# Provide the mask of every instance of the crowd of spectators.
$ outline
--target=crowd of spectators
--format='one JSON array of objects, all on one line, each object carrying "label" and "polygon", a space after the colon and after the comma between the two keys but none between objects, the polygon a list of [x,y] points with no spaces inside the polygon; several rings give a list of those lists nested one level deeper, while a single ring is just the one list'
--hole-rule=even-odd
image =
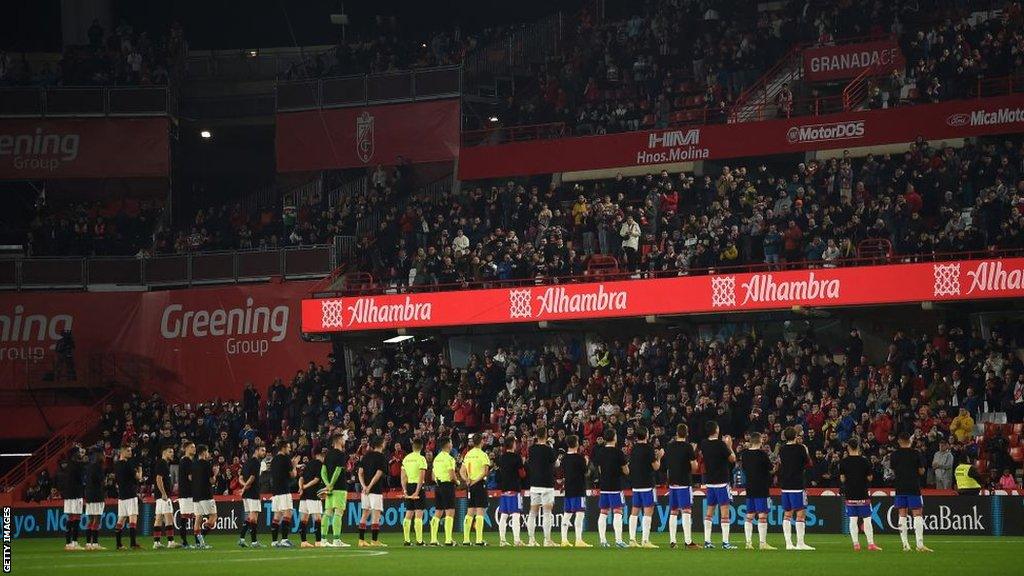
[{"label": "crowd of spectators", "polygon": [[103,255],[132,256],[152,244],[154,232],[162,212],[162,204],[157,201],[118,200],[109,201],[74,202],[53,204],[46,201],[44,194],[36,202],[34,220],[30,223],[27,238],[27,253],[32,256]]},{"label": "crowd of spectators", "polygon": [[152,37],[148,32],[135,30],[131,24],[122,19],[112,31],[107,30],[95,19],[87,31],[88,45],[67,45],[55,66],[47,62],[32,63],[24,52],[19,56],[0,50],[0,85],[73,86],[142,85],[165,85],[182,67],[188,49],[182,28],[177,22],[171,25],[164,36]]},{"label": "crowd of spectators", "polygon": [[484,282],[582,275],[592,254],[616,256],[622,270],[647,275],[684,274],[723,266],[766,263],[773,266],[835,266],[858,255],[858,245],[869,239],[887,241],[901,260],[940,253],[1024,249],[1022,145],[1012,140],[985,140],[959,148],[916,142],[904,153],[812,160],[790,168],[761,164],[730,166],[703,176],[663,173],[584,183],[537,185],[526,182],[468,185],[468,192],[409,199],[401,209],[393,205],[383,213],[376,231],[364,235],[352,269],[368,272],[378,281],[398,286]]},{"label": "crowd of spectators", "polygon": [[983,434],[979,422],[983,414],[1004,412],[1010,422],[1024,422],[1024,368],[1018,351],[1023,334],[1011,324],[993,327],[986,338],[975,328],[939,326],[926,335],[895,330],[886,349],[870,352],[856,328],[844,337],[820,335],[804,326],[770,338],[750,331],[707,340],[679,332],[584,339],[574,335],[550,335],[530,341],[508,340],[455,366],[436,341],[358,351],[347,375],[332,362],[326,367],[311,363],[288,382],[279,379],[263,392],[248,384],[238,398],[199,404],[169,404],[159,397],[134,396],[102,412],[99,441],[109,459],[123,443],[133,443],[151,491],[150,466],[162,445],[177,445],[185,438],[212,446],[219,495],[237,491],[238,468],[257,443],[286,438],[304,460],[311,457],[335,431],[349,432],[348,485],[354,490],[356,465],[373,435],[385,437],[390,465],[388,487],[397,488],[401,460],[416,435],[425,439],[427,459],[432,457],[438,437],[453,436],[456,449],[465,449],[469,433],[483,433],[487,450],[496,450],[507,433],[526,439],[538,425],[550,427],[556,449],[564,449],[567,434],[579,435],[588,454],[605,428],[615,427],[628,452],[633,432],[640,424],[653,431],[655,444],[665,443],[679,422],[687,423],[698,441],[706,421],[716,420],[724,433],[740,438],[753,429],[767,434],[769,447],[777,445],[784,426],[800,426],[815,465],[806,473],[809,487],[837,486],[835,467],[845,440],[858,435],[876,469],[875,484],[882,487],[893,478],[885,457],[899,432],[914,433],[916,447],[925,455],[928,485],[949,488],[953,463],[972,462],[988,487],[1003,485],[1004,470],[1019,478],[1022,452],[1019,435]]}]

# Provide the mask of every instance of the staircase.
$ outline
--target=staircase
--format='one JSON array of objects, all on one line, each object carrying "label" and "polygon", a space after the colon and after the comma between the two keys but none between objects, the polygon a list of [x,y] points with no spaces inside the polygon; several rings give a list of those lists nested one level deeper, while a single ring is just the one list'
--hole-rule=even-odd
[{"label": "staircase", "polygon": [[743,91],[730,109],[728,122],[735,123],[757,121],[777,117],[775,99],[784,84],[792,85],[802,78],[803,69],[802,62],[803,45],[798,44],[792,47],[782,59],[755,83]]}]

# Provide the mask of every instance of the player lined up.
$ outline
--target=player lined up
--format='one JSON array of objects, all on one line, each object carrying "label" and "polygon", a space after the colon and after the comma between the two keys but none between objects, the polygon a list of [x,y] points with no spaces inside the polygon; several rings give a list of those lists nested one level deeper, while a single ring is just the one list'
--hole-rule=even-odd
[{"label": "player lined up", "polygon": [[[815,550],[805,542],[807,500],[803,474],[812,462],[798,427],[785,428],[776,463],[763,446],[761,433],[748,433],[746,448],[736,455],[731,437],[720,435],[717,423],[709,421],[700,444],[691,443],[687,424],[680,424],[665,449],[655,449],[644,426],[635,430],[628,459],[613,428],[607,428],[591,453],[598,486],[597,536],[600,546],[658,548],[651,540],[657,473],[663,469],[668,485],[670,547],[676,548],[679,525],[685,548],[699,548],[692,537],[693,480],[702,459],[706,507],[703,548],[713,550],[713,523],[720,523],[722,550],[736,549],[730,540],[732,494],[729,483],[734,466],[740,466],[746,479],[745,548],[753,550],[755,525],[759,550],[776,550],[767,541],[772,477],[778,478],[783,510],[782,531],[786,550]],[[591,547],[583,538],[589,463],[576,436],[567,437],[561,457],[551,447],[545,427],[539,427],[524,459],[514,435],[507,435],[494,463],[483,449],[484,435],[474,435],[460,466],[453,455],[451,439],[437,440],[438,453],[428,465],[420,438],[412,440],[412,451],[402,460],[400,478],[405,504],[403,531],[405,546],[425,546],[423,530],[428,468],[434,480],[434,514],[430,521],[430,546],[453,546],[457,486],[466,486],[468,498],[462,545],[485,546],[484,529],[489,497],[486,480],[494,467],[499,495],[497,522],[500,546]],[[271,492],[271,547],[292,547],[293,485],[297,483],[300,547],[343,547],[341,528],[348,492],[341,481],[346,461],[346,434],[334,434],[328,448],[301,465],[287,441],[277,441],[268,467]],[[213,496],[214,474],[209,447],[185,441],[178,465],[178,503],[181,527],[175,526],[171,472],[174,447],[164,447],[154,467],[155,503],[152,547],[209,549],[206,537],[217,521],[217,508]],[[68,464],[64,508],[68,516],[65,549],[78,551],[79,526],[86,526],[86,550],[103,550],[97,538],[104,504],[102,451],[74,451]],[[924,471],[919,453],[911,447],[910,435],[898,436],[899,448],[890,455],[903,550],[911,550],[909,531],[913,528],[917,550],[926,552],[920,481]],[[860,441],[854,437],[847,442],[847,454],[838,465],[854,550],[861,550],[859,534],[863,530],[869,551],[881,551],[874,541],[868,486],[872,479],[871,463],[860,454]],[[383,437],[372,438],[356,469],[362,511],[358,529],[358,547],[386,547],[379,537],[387,464]],[[118,550],[137,549],[138,489],[143,474],[126,445],[115,464],[118,500],[115,535]],[[240,475],[243,521],[238,546],[259,548],[258,529],[262,509],[258,479],[268,451],[260,444],[244,463]],[[562,471],[564,491],[560,544],[553,541],[556,469]],[[629,477],[632,495],[627,534],[623,535],[623,480]],[[527,539],[522,539],[523,493],[528,490],[530,504],[525,521]],[[614,541],[606,537],[609,522],[613,529]],[[535,538],[539,524],[543,540]],[[190,524],[194,545],[188,542]],[[129,544],[122,543],[127,528]]]}]

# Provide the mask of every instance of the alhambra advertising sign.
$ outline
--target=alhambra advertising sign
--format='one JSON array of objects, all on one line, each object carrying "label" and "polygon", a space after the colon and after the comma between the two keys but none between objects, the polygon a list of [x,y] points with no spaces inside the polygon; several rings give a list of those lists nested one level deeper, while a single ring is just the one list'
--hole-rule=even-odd
[{"label": "alhambra advertising sign", "polygon": [[308,333],[509,323],[782,309],[798,306],[820,307],[1024,297],[1024,258],[997,259],[751,273],[692,276],[463,291],[309,299],[302,302],[302,330]]}]

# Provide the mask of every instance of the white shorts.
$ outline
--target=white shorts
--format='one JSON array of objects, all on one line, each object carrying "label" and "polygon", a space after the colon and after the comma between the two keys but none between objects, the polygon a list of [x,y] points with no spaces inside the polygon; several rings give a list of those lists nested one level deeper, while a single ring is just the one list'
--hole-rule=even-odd
[{"label": "white shorts", "polygon": [[272,496],[272,512],[276,513],[279,512],[289,511],[293,510],[293,502],[291,493]]},{"label": "white shorts", "polygon": [[104,512],[105,506],[105,502],[88,502],[85,507],[85,514],[89,516],[102,516]]},{"label": "white shorts", "polygon": [[545,505],[554,505],[555,493],[553,488],[542,487],[536,488],[531,487],[529,491],[530,505],[532,506]]},{"label": "white shorts", "polygon": [[165,499],[157,498],[155,501],[155,515],[173,514],[174,509],[172,500],[169,498]]},{"label": "white shorts", "polygon": [[119,499],[117,505],[118,513],[117,511],[118,518],[125,518],[131,516],[138,516],[138,498],[130,498],[128,499]]},{"label": "white shorts", "polygon": [[321,500],[315,499],[301,499],[299,502],[299,510],[300,514],[321,515],[323,514],[323,504]]},{"label": "white shorts", "polygon": [[207,516],[216,514],[217,510],[216,503],[213,499],[194,501],[195,516]]},{"label": "white shorts", "polygon": [[194,514],[194,507],[193,500],[190,496],[189,498],[179,498],[178,502],[179,506],[179,512],[182,514]]},{"label": "white shorts", "polygon": [[361,507],[366,510],[370,510],[383,511],[383,499],[382,494],[361,494],[360,501]]},{"label": "white shorts", "polygon": [[262,507],[261,503],[259,499],[255,499],[245,498],[243,501],[243,510],[245,514],[252,513],[259,513],[262,511]]},{"label": "white shorts", "polygon": [[64,509],[64,513],[69,514],[74,514],[81,515],[83,511],[83,500],[81,497],[76,499],[65,499],[63,503]]}]

